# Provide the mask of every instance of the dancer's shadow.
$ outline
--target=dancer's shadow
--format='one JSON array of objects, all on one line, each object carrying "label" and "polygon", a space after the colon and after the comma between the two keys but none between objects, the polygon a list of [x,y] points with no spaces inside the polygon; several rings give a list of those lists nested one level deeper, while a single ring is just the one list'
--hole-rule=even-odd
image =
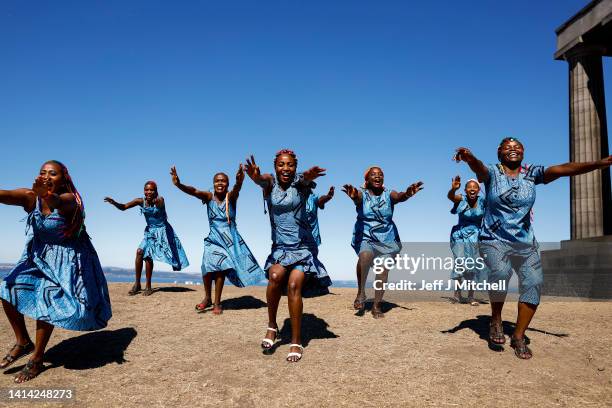
[{"label": "dancer's shadow", "polygon": [[[491,320],[491,316],[479,315],[474,319],[463,320],[460,324],[450,329],[442,330],[441,333],[448,334],[452,334],[464,329],[470,329],[477,334],[478,334],[480,339],[486,341],[490,350],[497,351],[503,351],[504,349],[503,345],[493,343],[489,341],[489,328]],[[507,321],[503,321],[502,324],[503,331],[506,336],[512,336],[515,328],[515,324]],[[555,333],[542,330],[535,328],[528,328],[527,331],[542,333],[548,335],[552,335],[558,337],[567,337],[570,335],[566,333]],[[529,337],[525,334],[525,339],[527,344],[531,343]]]},{"label": "dancer's shadow", "polygon": [[[468,298],[462,297],[461,301],[458,301],[458,299],[454,297],[450,296],[442,296],[439,298],[447,300],[449,303],[454,304],[468,304]],[[474,300],[480,304],[489,304],[488,300],[480,299],[475,297]]]},{"label": "dancer's shadow", "polygon": [[[314,339],[320,339],[337,338],[340,337],[328,329],[329,325],[325,320],[321,319],[314,315],[309,313],[304,313],[302,319],[302,346],[307,347],[310,341]],[[264,351],[265,354],[273,354],[279,346],[289,344],[291,343],[291,323],[290,318],[286,318],[279,332],[279,340],[269,349]]]},{"label": "dancer's shadow", "polygon": [[[44,370],[50,369],[62,366],[67,369],[74,370],[81,370],[97,368],[113,363],[120,364],[125,363],[124,353],[131,342],[136,336],[137,332],[132,328],[124,328],[116,330],[106,330],[88,333],[75,337],[64,340],[46,351],[43,358],[44,363],[51,363],[50,365],[46,364]],[[11,368],[3,373],[10,374],[18,371],[24,366],[23,365]]]},{"label": "dancer's shadow", "polygon": [[184,287],[172,286],[168,286],[170,287],[158,287],[153,289],[153,292],[159,292],[176,293],[191,292],[196,290],[190,288]]},{"label": "dancer's shadow", "polygon": [[[381,311],[385,314],[393,309],[398,308],[406,310],[413,310],[413,308],[404,307],[392,302],[382,301],[381,304]],[[371,311],[373,306],[373,299],[367,299],[364,303],[364,308],[355,312],[355,316],[364,316],[366,313]]]},{"label": "dancer's shadow", "polygon": [[266,307],[266,303],[259,299],[249,295],[247,295],[234,298],[226,299],[221,302],[223,308],[229,310],[239,310],[254,309],[258,309]]}]

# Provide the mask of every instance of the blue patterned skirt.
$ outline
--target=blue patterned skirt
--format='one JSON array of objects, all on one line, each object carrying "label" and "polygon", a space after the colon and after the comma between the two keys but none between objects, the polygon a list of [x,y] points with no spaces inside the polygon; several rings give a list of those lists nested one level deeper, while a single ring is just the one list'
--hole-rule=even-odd
[{"label": "blue patterned skirt", "polygon": [[301,270],[305,275],[306,279],[303,286],[302,295],[305,297],[312,297],[330,293],[328,288],[332,283],[324,266],[318,259],[318,249],[298,248],[294,249],[277,247],[273,247],[272,252],[267,259],[264,268],[267,280],[269,278],[268,273],[271,266],[279,264],[286,268],[288,273],[293,269]]},{"label": "blue patterned skirt", "polygon": [[145,229],[144,238],[139,246],[144,252],[144,259],[150,258],[155,261],[159,261],[171,265],[174,271],[178,271],[187,267],[189,264],[187,257],[179,239],[170,224],[162,226],[147,226]]},{"label": "blue patterned skirt", "polygon": [[55,326],[70,330],[85,331],[97,330],[105,327],[112,314],[107,284],[96,252],[87,235],[83,234],[80,238],[68,244],[56,244],[44,243],[35,238],[30,239],[22,257],[12,271],[0,284],[0,297],[11,304],[22,314],[37,320],[45,321]]}]

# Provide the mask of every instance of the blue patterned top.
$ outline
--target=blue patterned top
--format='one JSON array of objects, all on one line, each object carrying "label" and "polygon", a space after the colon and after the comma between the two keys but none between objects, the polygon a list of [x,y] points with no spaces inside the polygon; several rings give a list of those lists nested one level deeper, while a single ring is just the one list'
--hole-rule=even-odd
[{"label": "blue patterned top", "polygon": [[480,235],[480,241],[497,240],[505,242],[533,245],[535,241],[531,220],[531,211],[536,198],[536,185],[544,183],[544,166],[538,165],[522,166],[518,175],[514,178],[506,175],[503,170],[501,164],[487,166],[489,179],[485,184],[486,192],[486,206],[483,225]]},{"label": "blue patterned top", "polygon": [[286,190],[281,189],[274,179],[271,193],[265,199],[268,207],[271,225],[271,232],[272,246],[273,250],[277,248],[289,249],[308,248],[316,248],[316,243],[313,238],[306,212],[306,202],[315,184],[311,182],[309,186],[304,186],[303,177],[300,173]]},{"label": "blue patterned top", "polygon": [[314,193],[310,194],[306,203],[306,210],[308,222],[311,228],[312,234],[317,246],[321,246],[321,240],[319,227],[318,220],[318,202],[319,196]]},{"label": "blue patterned top", "polygon": [[357,250],[360,246],[362,241],[367,241],[373,243],[399,243],[400,241],[398,230],[393,220],[394,205],[391,199],[389,190],[385,189],[379,196],[370,193],[368,189],[362,188],[362,204],[356,206],[357,218],[354,228],[352,243],[353,248]]},{"label": "blue patterned top", "polygon": [[162,227],[166,225],[167,221],[167,214],[165,208],[165,206],[160,208],[155,205],[151,206],[146,206],[146,202],[143,198],[143,204],[141,207],[141,211],[145,218],[148,227]]}]

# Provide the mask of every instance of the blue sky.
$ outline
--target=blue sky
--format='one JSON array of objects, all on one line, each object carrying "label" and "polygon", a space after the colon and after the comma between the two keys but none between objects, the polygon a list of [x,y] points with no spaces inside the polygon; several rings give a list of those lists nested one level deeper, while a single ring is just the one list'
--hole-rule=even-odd
[{"label": "blue sky", "polygon": [[[509,134],[525,141],[527,162],[547,165],[568,161],[568,64],[551,58],[555,48],[554,29],[585,5],[585,1],[444,2],[352,1],[181,2],[137,1],[53,2],[4,1],[0,10],[0,46],[2,50],[0,116],[3,160],[0,165],[0,189],[30,186],[43,160],[58,159],[67,164],[87,204],[87,226],[104,265],[130,267],[145,224],[137,209],[122,213],[102,201],[107,194],[122,202],[142,195],[143,181],[154,178],[166,200],[170,219],[185,247],[192,264],[187,271],[199,271],[204,236],[209,232],[204,208],[199,201],[180,192],[171,184],[168,169],[175,164],[184,183],[209,189],[214,172],[225,171],[233,175],[239,162],[252,152],[265,172],[271,171],[273,154],[285,146],[297,151],[301,169],[317,164],[328,169],[328,175],[319,181],[321,192],[331,185],[338,187],[336,197],[320,215],[323,244],[320,256],[334,279],[353,279],[356,258],[349,244],[355,216],[353,203],[338,189],[344,183],[360,184],[365,167],[375,164],[384,167],[387,187],[399,190],[420,179],[426,189],[396,209],[395,220],[404,241],[446,241],[455,219],[445,196],[455,173],[470,178],[467,167],[450,161],[455,146],[466,145],[485,161],[493,162],[498,141]],[[535,211],[535,231],[539,241],[558,241],[569,237],[569,181],[564,180],[539,188]],[[239,229],[262,264],[269,251],[270,235],[259,188],[246,179],[238,206]],[[1,237],[0,262],[14,262],[23,250],[24,211],[4,206],[0,210]],[[608,99],[612,98],[610,61],[604,61]]]}]

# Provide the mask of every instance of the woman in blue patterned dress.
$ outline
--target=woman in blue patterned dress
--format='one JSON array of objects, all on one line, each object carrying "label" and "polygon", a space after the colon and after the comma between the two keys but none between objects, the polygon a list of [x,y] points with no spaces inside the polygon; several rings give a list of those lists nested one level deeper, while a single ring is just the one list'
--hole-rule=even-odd
[{"label": "woman in blue patterned dress", "polygon": [[[479,282],[481,278],[482,266],[481,262],[476,262],[480,256],[478,248],[478,238],[484,214],[484,198],[480,196],[480,185],[476,179],[469,179],[465,186],[465,195],[455,193],[461,186],[461,178],[457,176],[453,179],[451,188],[447,195],[448,199],[454,203],[451,213],[458,215],[458,223],[451,229],[450,244],[456,262],[450,277],[460,283],[465,280]],[[479,306],[479,302],[474,300],[474,289],[470,288],[468,292],[468,303],[473,306]],[[463,303],[461,289],[455,289],[454,298],[456,302]],[[474,266],[468,268],[465,260],[469,260],[468,264]]]},{"label": "woman in blue patterned dress", "polygon": [[275,174],[261,174],[252,155],[247,161],[246,170],[250,178],[261,187],[269,210],[272,236],[272,251],[267,260],[264,268],[268,282],[266,294],[269,319],[267,333],[261,344],[265,351],[271,349],[278,335],[278,327],[276,321],[278,306],[284,287],[287,291],[289,311],[291,322],[291,341],[287,361],[296,362],[301,359],[303,350],[301,343],[301,324],[303,308],[302,290],[310,286],[321,288],[326,291],[331,282],[323,265],[317,258],[317,247],[306,214],[306,203],[313,187],[315,179],[324,175],[325,170],[315,166],[301,174],[297,174],[297,158],[293,151],[284,149],[277,153],[274,160]]},{"label": "woman in blue patterned dress", "polygon": [[144,232],[144,237],[136,252],[135,267],[135,283],[128,294],[135,295],[141,291],[141,279],[143,260],[146,265],[146,285],[142,295],[147,296],[152,294],[151,282],[154,260],[170,264],[175,272],[187,267],[189,263],[181,243],[172,226],[168,223],[164,199],[158,195],[157,184],[153,181],[146,181],[144,188],[144,198],[137,198],[125,204],[119,203],[107,196],[104,200],[122,211],[138,206],[145,218],[147,225]]},{"label": "woman in blue patterned dress", "polygon": [[[398,203],[406,201],[424,187],[422,182],[413,183],[404,192],[390,191],[384,186],[384,173],[380,167],[373,166],[367,169],[364,175],[364,184],[360,190],[351,185],[344,185],[343,190],[355,204],[357,213],[357,219],[354,227],[353,236],[351,244],[358,256],[356,270],[358,285],[358,291],[353,306],[355,310],[364,311],[366,295],[365,286],[368,272],[372,265],[375,257],[393,257],[401,251],[401,244],[397,228],[393,220],[394,206]],[[385,290],[375,290],[374,304],[371,311],[374,318],[384,318],[380,305]],[[377,277],[382,283],[386,283],[389,271],[385,268]]]},{"label": "woman in blue patterned dress", "polygon": [[321,244],[320,230],[318,222],[318,209],[324,209],[326,203],[330,201],[333,198],[335,189],[332,185],[326,195],[319,196],[314,192],[308,196],[306,207],[307,220],[311,228],[312,234],[318,248]]},{"label": "woman in blue patterned dress", "polygon": [[[31,189],[0,190],[0,204],[20,206],[29,214],[27,221],[29,232],[25,250],[21,258],[11,272],[0,284],[0,295],[4,310],[16,337],[16,343],[0,363],[0,369],[6,368],[23,356],[33,353],[30,359],[14,380],[19,383],[30,380],[38,375],[43,369],[43,354],[55,326],[71,330],[86,331],[104,328],[112,314],[107,284],[97,254],[85,229],[84,222],[85,215],[83,202],[65,166],[56,160],[44,163]],[[32,343],[25,324],[24,315],[36,319],[36,344]]]},{"label": "woman in blue patterned dress", "polygon": [[240,163],[232,190],[228,192],[229,184],[229,177],[224,173],[218,173],[213,177],[214,193],[199,190],[194,187],[182,184],[175,167],[170,168],[173,183],[182,191],[201,200],[207,207],[207,212],[210,228],[210,234],[205,238],[201,270],[203,277],[205,292],[205,299],[194,308],[200,313],[205,311],[211,304],[212,281],[215,280],[215,296],[212,313],[217,315],[222,313],[221,298],[225,277],[229,279],[232,284],[239,287],[255,284],[264,279],[264,274],[250,250],[238,232],[235,219],[237,202],[244,178],[244,169]]},{"label": "woman in blue patterned dress", "polygon": [[[481,253],[489,270],[489,282],[509,281],[513,272],[517,273],[519,280],[519,292],[518,315],[515,329],[511,339],[511,344],[518,358],[527,359],[532,358],[532,352],[525,342],[524,334],[527,329],[540,301],[540,295],[543,276],[537,242],[534,235],[531,223],[531,212],[536,196],[536,185],[549,183],[561,177],[573,176],[608,167],[612,164],[612,155],[597,161],[580,163],[572,162],[548,167],[522,164],[524,153],[524,148],[521,142],[514,138],[506,138],[501,141],[497,151],[499,163],[487,166],[477,159],[469,149],[462,147],[456,150],[455,161],[465,161],[477,176],[479,181],[484,183],[486,191],[485,213],[479,239],[479,245]],[[506,340],[503,332],[501,315],[506,295],[505,291],[489,291],[492,313],[489,337],[491,343],[499,345],[504,344]]]}]

